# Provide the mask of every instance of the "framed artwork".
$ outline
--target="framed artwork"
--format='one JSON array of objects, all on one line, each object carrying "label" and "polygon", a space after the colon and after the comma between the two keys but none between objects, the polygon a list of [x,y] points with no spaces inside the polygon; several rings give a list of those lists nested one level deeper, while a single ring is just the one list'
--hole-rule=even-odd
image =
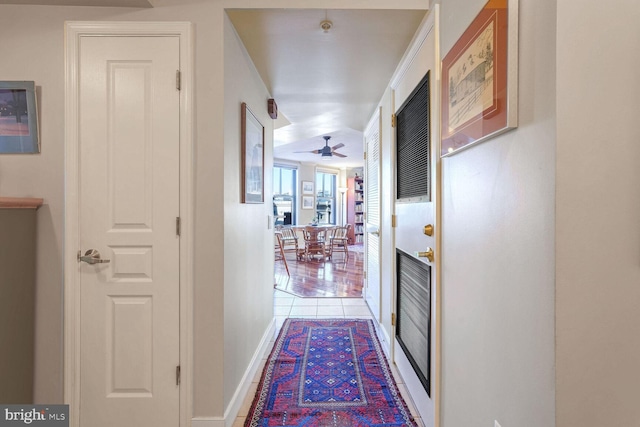
[{"label": "framed artwork", "polygon": [[312,196],[303,196],[302,199],[302,209],[313,209],[314,199],[314,197]]},{"label": "framed artwork", "polygon": [[302,194],[305,195],[313,195],[314,193],[314,183],[311,181],[302,181]]},{"label": "framed artwork", "polygon": [[35,85],[34,81],[0,81],[0,154],[31,153],[38,153],[40,149],[38,130],[38,122]]},{"label": "framed artwork", "polygon": [[442,127],[441,157],[447,156],[517,127],[518,73],[518,0],[495,1],[489,0],[444,58],[442,62]]},{"label": "framed artwork", "polygon": [[264,128],[245,103],[241,104],[241,135],[242,157],[241,163],[242,177],[242,192],[241,203],[264,203]]}]

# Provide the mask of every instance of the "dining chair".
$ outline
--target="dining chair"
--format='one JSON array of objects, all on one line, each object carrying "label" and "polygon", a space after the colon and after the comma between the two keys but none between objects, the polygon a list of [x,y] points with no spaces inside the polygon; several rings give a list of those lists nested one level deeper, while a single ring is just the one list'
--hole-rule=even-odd
[{"label": "dining chair", "polygon": [[278,230],[280,235],[281,240],[283,249],[283,252],[292,252],[296,254],[299,252],[298,237],[296,233],[292,228],[288,227],[283,227]]},{"label": "dining chair", "polygon": [[324,234],[325,230],[323,228],[311,226],[307,226],[303,231],[303,233],[305,244],[304,254],[308,260],[312,259],[316,255],[321,255],[325,261],[327,256]]},{"label": "dining chair", "polygon": [[283,246],[281,235],[280,233],[276,233],[275,236],[275,243],[274,247],[275,253],[275,261],[283,261],[287,273],[290,278],[290,274],[287,262],[284,251]]},{"label": "dining chair", "polygon": [[348,232],[350,224],[345,226],[336,227],[333,231],[332,235],[329,239],[329,251],[331,258],[334,252],[343,252],[345,255],[345,260],[347,260],[349,256],[348,245]]}]

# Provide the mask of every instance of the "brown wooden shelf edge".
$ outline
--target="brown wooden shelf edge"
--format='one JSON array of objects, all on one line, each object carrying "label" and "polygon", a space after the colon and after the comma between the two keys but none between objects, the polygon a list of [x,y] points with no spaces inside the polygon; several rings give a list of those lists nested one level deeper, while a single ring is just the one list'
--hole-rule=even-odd
[{"label": "brown wooden shelf edge", "polygon": [[0,197],[0,209],[16,209],[20,208],[25,209],[38,209],[43,203],[43,198],[28,198],[6,197]]}]

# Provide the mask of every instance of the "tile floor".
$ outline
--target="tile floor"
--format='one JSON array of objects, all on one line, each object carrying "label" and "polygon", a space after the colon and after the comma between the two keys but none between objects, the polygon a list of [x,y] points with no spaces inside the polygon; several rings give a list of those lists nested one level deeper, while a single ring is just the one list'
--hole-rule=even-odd
[{"label": "tile floor", "polygon": [[[301,298],[275,289],[274,298],[274,312],[276,319],[276,336],[287,317],[310,318],[347,318],[372,319],[370,311],[362,298]],[[259,383],[260,377],[270,351],[269,348],[251,385],[235,421],[232,427],[243,427]],[[417,412],[404,383],[395,366],[391,364],[391,369],[402,396],[416,420],[418,427],[425,427]],[[270,344],[271,348],[275,339],[275,335],[273,340]]]}]

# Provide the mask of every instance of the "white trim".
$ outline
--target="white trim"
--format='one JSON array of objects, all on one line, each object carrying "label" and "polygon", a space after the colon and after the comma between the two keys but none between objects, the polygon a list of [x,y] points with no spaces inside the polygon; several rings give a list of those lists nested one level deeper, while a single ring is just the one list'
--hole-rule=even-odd
[{"label": "white trim", "polygon": [[[406,51],[401,60],[393,75],[389,86],[394,90],[396,89],[405,76],[408,71],[411,67],[426,40],[428,36],[434,28],[434,24],[428,21],[431,20],[433,10],[432,8],[425,16],[418,31],[415,35],[410,45],[411,47]],[[396,112],[395,107],[392,111]],[[435,5],[436,9],[439,5]]]},{"label": "white trim", "polygon": [[200,417],[191,419],[191,427],[225,427],[225,422],[223,418],[210,418]]},{"label": "white trim", "polygon": [[434,197],[434,230],[435,248],[437,255],[435,261],[436,269],[432,291],[434,295],[432,309],[435,314],[432,329],[434,333],[435,346],[433,368],[434,420],[434,427],[441,427],[442,405],[442,300],[442,182],[442,161],[440,156],[441,150],[441,88],[442,78],[440,40],[440,14],[439,5],[435,5],[434,12],[434,36],[436,64],[434,68],[435,73],[435,88],[436,110],[434,116],[435,128],[434,126],[435,136],[432,142],[432,166],[435,172]]},{"label": "white trim", "polygon": [[226,427],[232,427],[247,394],[253,380],[260,366],[262,360],[269,349],[269,345],[272,341],[275,335],[276,327],[275,318],[273,318],[269,326],[263,335],[262,339],[251,360],[225,412],[224,417]]},{"label": "white trim", "polygon": [[78,382],[80,372],[79,321],[80,293],[75,291],[79,282],[76,253],[79,248],[78,211],[79,206],[78,193],[78,154],[79,150],[78,123],[78,83],[79,44],[81,37],[111,35],[124,36],[129,35],[178,36],[180,40],[180,68],[182,75],[180,98],[180,211],[183,225],[180,243],[180,340],[181,379],[180,400],[180,427],[191,427],[192,402],[193,284],[194,199],[193,136],[193,59],[192,24],[187,22],[66,22],[65,27],[65,217],[64,240],[64,402],[70,405],[70,426],[78,427],[80,393]]},{"label": "white trim", "polygon": [[[315,164],[315,173],[322,173],[339,175],[340,171],[340,169],[339,168],[335,168],[324,166],[320,166],[317,164]],[[314,178],[314,185],[315,183],[315,176]]]},{"label": "white trim", "polygon": [[385,324],[380,323],[379,326],[379,333],[380,339],[384,342],[383,349],[389,361],[393,360],[391,356],[391,341],[390,336],[387,330],[384,325]]}]

